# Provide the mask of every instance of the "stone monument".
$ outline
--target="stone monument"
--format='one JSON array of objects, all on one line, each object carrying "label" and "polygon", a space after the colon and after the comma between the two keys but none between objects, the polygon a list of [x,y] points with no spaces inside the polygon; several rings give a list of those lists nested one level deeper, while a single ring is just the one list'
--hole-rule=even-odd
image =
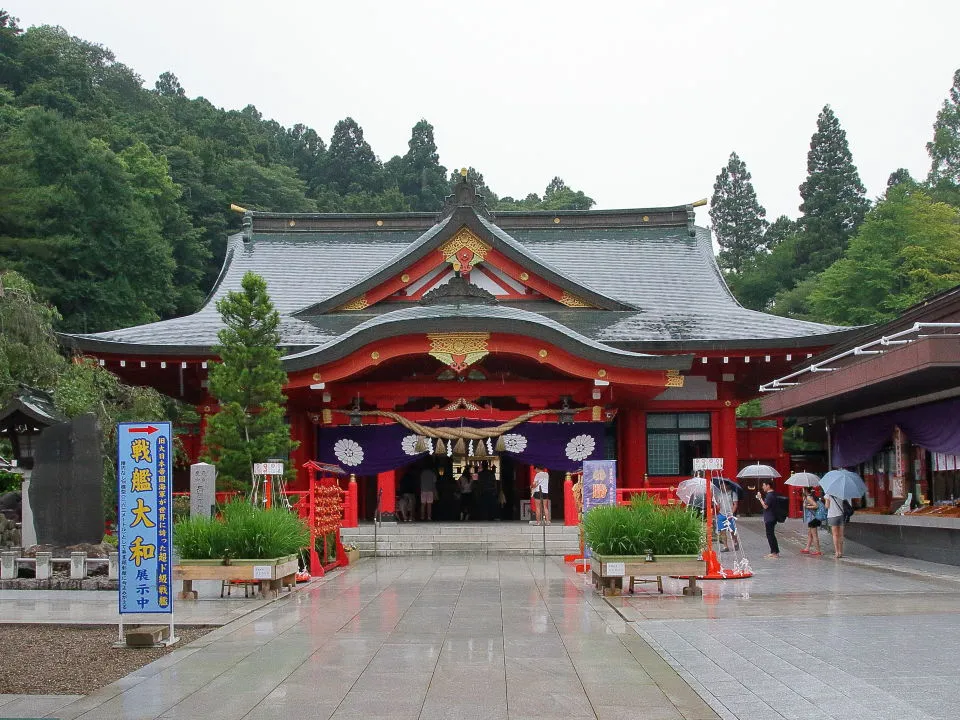
[{"label": "stone monument", "polygon": [[191,464],[190,473],[190,513],[191,517],[201,516],[210,517],[216,501],[215,497],[216,483],[216,469],[214,465],[206,463]]},{"label": "stone monument", "polygon": [[100,431],[94,414],[85,414],[70,421],[48,426],[40,435],[37,442],[29,493],[30,506],[33,512],[37,543],[43,545],[67,546],[84,543],[99,544],[104,536],[105,527],[102,495],[103,469]]}]

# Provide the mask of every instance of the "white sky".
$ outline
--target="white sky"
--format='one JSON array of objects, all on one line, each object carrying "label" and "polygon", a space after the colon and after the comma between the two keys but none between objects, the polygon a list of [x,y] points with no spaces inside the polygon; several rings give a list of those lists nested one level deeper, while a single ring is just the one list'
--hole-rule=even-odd
[{"label": "white sky", "polygon": [[249,103],[286,126],[301,122],[316,129],[327,142],[337,120],[354,116],[382,161],[406,151],[411,128],[422,117],[434,124],[441,162],[449,169],[473,165],[500,196],[541,192],[555,174],[595,199],[599,209],[683,204],[711,195],[716,175],[734,149],[745,160],[768,218],[797,215],[809,144],[821,106],[830,103],[846,131],[855,162],[871,197],[881,194],[890,171],[903,166],[922,179],[930,166],[924,147],[960,60],[960,2],[949,0],[806,0],[802,2],[632,0],[628,2],[513,0],[444,1],[352,0],[338,2],[219,0],[145,2],[121,0],[0,0],[22,25],[59,24],[76,36],[108,46],[151,87],[161,71],[176,73],[190,98],[201,94],[216,105],[237,110]]}]

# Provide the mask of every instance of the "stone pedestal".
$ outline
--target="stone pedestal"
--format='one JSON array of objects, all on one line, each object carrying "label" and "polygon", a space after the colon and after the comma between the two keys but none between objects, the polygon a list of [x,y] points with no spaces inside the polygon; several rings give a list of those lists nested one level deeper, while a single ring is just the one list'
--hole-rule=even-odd
[{"label": "stone pedestal", "polygon": [[119,552],[113,552],[108,554],[108,579],[119,579]]},{"label": "stone pedestal", "polygon": [[216,501],[215,497],[216,485],[216,468],[212,464],[204,463],[197,463],[190,466],[190,513],[191,517],[201,516],[210,517]]},{"label": "stone pedestal", "polygon": [[71,552],[71,556],[70,575],[71,579],[82,579],[86,577],[86,566],[87,552]]},{"label": "stone pedestal", "polygon": [[0,555],[0,579],[14,579],[17,575],[16,561],[18,553],[10,551],[3,551]]},{"label": "stone pedestal", "polygon": [[37,580],[45,580],[51,578],[52,569],[51,558],[53,553],[47,552],[36,552],[36,572],[35,576]]}]

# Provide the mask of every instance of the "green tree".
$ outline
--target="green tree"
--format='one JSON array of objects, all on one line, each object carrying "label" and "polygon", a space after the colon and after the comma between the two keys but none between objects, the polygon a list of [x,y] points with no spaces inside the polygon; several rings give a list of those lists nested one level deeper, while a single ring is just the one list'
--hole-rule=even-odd
[{"label": "green tree", "polygon": [[870,212],[857,235],[851,242],[846,256],[825,271],[808,297],[813,316],[819,320],[844,324],[862,324],[879,322],[891,319],[908,307],[931,295],[957,285],[960,281],[960,211],[944,203],[934,201],[927,193],[897,184],[887,192],[887,197]]},{"label": "green tree", "polygon": [[65,364],[64,358],[60,354],[52,326],[59,318],[56,309],[39,301],[32,284],[16,272],[0,273],[0,405],[4,404],[17,389],[20,383],[45,390],[53,388]]},{"label": "green tree", "polygon": [[326,183],[342,194],[364,190],[378,192],[382,189],[383,170],[380,162],[364,138],[363,130],[356,121],[349,117],[336,124],[326,156],[324,174]]},{"label": "green tree", "polygon": [[286,379],[277,347],[280,341],[278,329],[280,319],[269,298],[266,283],[259,275],[247,272],[242,281],[242,291],[229,293],[216,304],[225,326],[218,335],[220,361],[209,365],[209,390],[219,403],[219,411],[210,418],[206,440],[210,462],[216,464],[222,477],[247,486],[252,478],[252,464],[273,457],[286,457],[295,448],[284,420],[284,397],[281,391]]},{"label": "green tree", "polygon": [[97,418],[101,434],[101,452],[104,463],[102,492],[105,515],[110,519],[116,519],[117,502],[116,471],[117,423],[129,421],[155,422],[168,421],[176,422],[186,407],[148,387],[126,385],[115,375],[100,366],[94,359],[78,358],[66,366],[58,379],[53,395],[55,405],[66,417],[73,418],[85,413],[93,413]]},{"label": "green tree", "polygon": [[931,158],[931,167],[928,180],[934,187],[945,180],[955,186],[960,185],[960,68],[954,72],[953,80],[948,99],[944,100],[942,107],[938,113],[934,125],[934,138],[925,146]]},{"label": "green tree", "polygon": [[391,159],[386,165],[387,172],[393,177],[400,192],[405,197],[411,209],[421,211],[435,211],[442,208],[444,199],[448,192],[446,177],[446,168],[440,164],[434,137],[434,128],[427,120],[421,119],[412,129],[407,152],[404,156]]},{"label": "green tree", "polygon": [[802,199],[800,224],[803,231],[797,259],[801,277],[821,272],[842,256],[851,237],[855,234],[869,207],[865,188],[853,163],[845,132],[828,104],[823,109],[817,120],[817,130],[812,137],[807,163],[808,177],[799,189]]},{"label": "green tree", "polygon": [[748,262],[762,250],[764,245],[764,234],[768,224],[765,219],[766,211],[759,203],[751,181],[751,176],[745,164],[736,153],[732,151],[727,164],[716,178],[709,214],[712,222],[714,235],[720,247],[719,264],[722,269],[734,274],[740,274]]}]

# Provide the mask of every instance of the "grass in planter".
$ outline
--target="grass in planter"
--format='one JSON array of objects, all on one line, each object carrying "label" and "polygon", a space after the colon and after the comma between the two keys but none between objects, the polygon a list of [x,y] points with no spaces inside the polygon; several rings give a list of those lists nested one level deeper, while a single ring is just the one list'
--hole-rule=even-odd
[{"label": "grass in planter", "polygon": [[250,558],[254,559],[280,557],[297,553],[302,548],[309,545],[309,531],[305,523],[292,513],[282,508],[263,509],[255,507],[244,501],[238,500],[229,503],[222,508],[220,518],[193,518],[176,523],[174,527],[174,544],[183,559]]},{"label": "grass in planter", "polygon": [[603,555],[645,555],[649,549],[656,555],[695,554],[701,550],[703,535],[703,522],[698,513],[681,506],[661,506],[644,494],[635,494],[631,500],[631,506],[604,506],[592,509],[585,515],[583,520],[585,539],[595,553]]}]

